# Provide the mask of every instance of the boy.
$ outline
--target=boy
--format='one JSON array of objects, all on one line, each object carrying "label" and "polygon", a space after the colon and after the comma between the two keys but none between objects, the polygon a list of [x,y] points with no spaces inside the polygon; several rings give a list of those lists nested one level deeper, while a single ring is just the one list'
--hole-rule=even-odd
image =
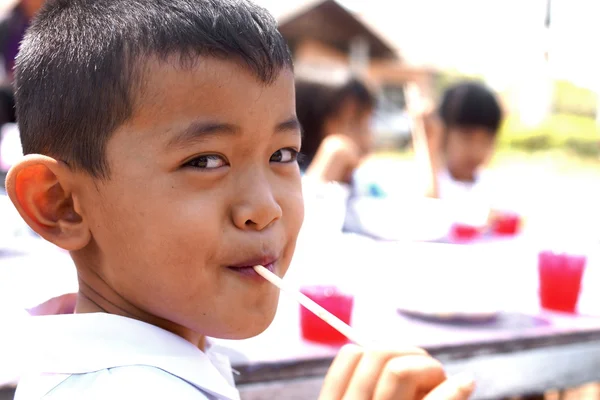
[{"label": "boy", "polygon": [[[41,237],[69,251],[76,265],[79,284],[75,314],[35,318],[33,334],[51,344],[36,349],[35,373],[22,380],[16,399],[110,398],[238,399],[227,361],[205,351],[205,336],[240,340],[260,333],[271,323],[277,306],[279,291],[254,273],[251,266],[261,264],[283,277],[290,263],[303,216],[300,176],[296,156],[300,148],[300,127],[295,115],[294,82],[290,53],[273,20],[264,10],[242,0],[48,0],[26,35],[16,66],[17,113],[25,156],[7,175],[7,192],[23,218]],[[333,363],[323,388],[322,398],[384,399],[401,398],[466,398],[473,389],[471,381],[447,380],[439,364],[420,351],[369,351],[347,346]]]}]

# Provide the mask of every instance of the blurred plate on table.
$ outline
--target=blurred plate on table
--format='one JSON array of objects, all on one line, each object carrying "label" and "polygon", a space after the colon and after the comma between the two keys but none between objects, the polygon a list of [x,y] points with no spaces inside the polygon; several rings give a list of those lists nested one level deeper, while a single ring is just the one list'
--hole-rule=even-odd
[{"label": "blurred plate on table", "polygon": [[416,318],[429,321],[453,323],[481,323],[493,321],[499,316],[500,310],[459,311],[427,310],[429,311],[399,307],[398,311],[402,314],[412,318]]}]

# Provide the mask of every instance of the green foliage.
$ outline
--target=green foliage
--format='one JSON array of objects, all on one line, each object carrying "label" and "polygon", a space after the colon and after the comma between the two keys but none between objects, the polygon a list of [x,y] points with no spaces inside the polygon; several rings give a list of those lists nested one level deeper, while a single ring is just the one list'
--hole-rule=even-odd
[{"label": "green foliage", "polygon": [[550,115],[539,125],[534,127],[523,125],[516,116],[509,116],[504,123],[499,136],[499,143],[501,147],[517,149],[527,151],[536,151],[554,149],[564,149],[584,157],[600,157],[600,129],[595,120],[591,118],[576,115],[560,114]]},{"label": "green foliage", "polygon": [[597,96],[595,92],[589,89],[577,86],[570,82],[562,80],[558,80],[554,82],[553,99],[553,108],[555,113],[560,114],[570,114],[590,117],[595,119],[597,104]]}]

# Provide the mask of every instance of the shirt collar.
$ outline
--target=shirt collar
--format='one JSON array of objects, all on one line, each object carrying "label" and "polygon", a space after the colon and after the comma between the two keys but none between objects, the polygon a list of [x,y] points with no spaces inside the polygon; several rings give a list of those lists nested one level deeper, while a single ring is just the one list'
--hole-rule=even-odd
[{"label": "shirt collar", "polygon": [[35,336],[28,340],[29,356],[33,358],[30,365],[36,365],[36,373],[62,373],[66,374],[87,373],[109,368],[137,365],[145,365],[159,368],[186,381],[196,387],[221,399],[239,399],[239,394],[233,385],[230,366],[223,358],[216,355],[208,355],[186,340],[172,333],[152,325],[133,319],[105,313],[92,313],[33,317],[28,319],[32,325],[26,330]]}]

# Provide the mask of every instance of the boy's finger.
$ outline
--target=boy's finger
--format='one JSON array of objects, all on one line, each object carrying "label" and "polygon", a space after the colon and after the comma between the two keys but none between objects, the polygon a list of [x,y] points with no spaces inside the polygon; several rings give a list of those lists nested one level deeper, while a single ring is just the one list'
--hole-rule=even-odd
[{"label": "boy's finger", "polygon": [[361,347],[354,345],[345,345],[340,351],[329,368],[322,387],[319,399],[324,400],[334,400],[341,399],[346,391],[347,384],[352,376],[363,355],[364,351]]},{"label": "boy's finger", "polygon": [[394,358],[403,357],[423,356],[426,354],[423,350],[416,348],[408,348],[403,350],[389,351],[369,351],[364,354],[354,372],[344,398],[359,399],[369,399],[373,398],[376,387],[384,369],[389,361]]},{"label": "boy's finger", "polygon": [[455,377],[448,379],[428,394],[423,400],[468,400],[472,394],[475,388],[475,382],[470,376],[456,376]]},{"label": "boy's finger", "polygon": [[442,365],[436,360],[430,357],[418,356],[407,356],[405,357],[397,357],[389,360],[385,367],[377,384],[373,398],[375,400],[414,400],[419,394],[428,393],[442,383],[446,378]]}]

